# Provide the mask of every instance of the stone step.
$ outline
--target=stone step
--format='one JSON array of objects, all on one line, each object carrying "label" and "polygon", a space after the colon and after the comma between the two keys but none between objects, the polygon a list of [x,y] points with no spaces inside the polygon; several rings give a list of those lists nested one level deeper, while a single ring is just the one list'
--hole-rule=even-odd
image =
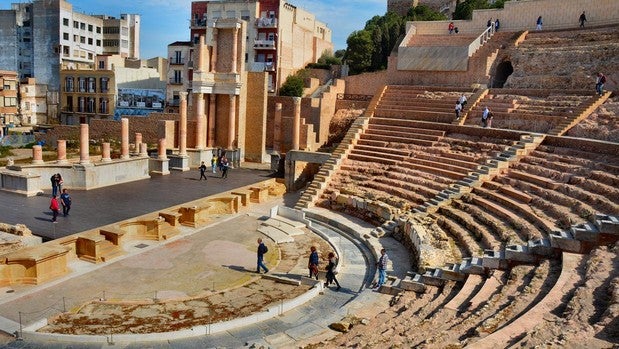
[{"label": "stone step", "polygon": [[270,238],[276,243],[280,244],[281,243],[289,243],[294,242],[294,238],[293,237],[274,227],[268,226],[262,226],[257,229],[257,231],[265,235]]},{"label": "stone step", "polygon": [[269,218],[269,219],[263,222],[262,225],[273,227],[281,231],[290,236],[304,235],[305,233],[303,230],[296,227],[281,220],[273,218]]}]

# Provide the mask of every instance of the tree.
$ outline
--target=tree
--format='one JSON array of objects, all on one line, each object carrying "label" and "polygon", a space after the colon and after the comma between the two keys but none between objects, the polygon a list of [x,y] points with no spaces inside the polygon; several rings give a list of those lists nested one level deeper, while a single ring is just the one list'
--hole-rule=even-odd
[{"label": "tree", "polygon": [[281,96],[303,97],[303,92],[305,85],[305,80],[308,76],[307,70],[299,70],[296,74],[288,76],[285,81],[280,88],[279,93],[280,97]]},{"label": "tree", "polygon": [[[472,19],[473,10],[478,9],[486,9],[494,7],[489,5],[487,0],[465,0],[465,1],[458,3],[455,10],[453,14],[453,20],[468,20]],[[502,3],[497,5],[502,5]]]},{"label": "tree", "polygon": [[367,71],[371,66],[372,58],[375,48],[374,48],[370,32],[365,30],[359,30],[361,31],[356,31],[350,34],[347,40],[347,48],[345,57],[350,67],[351,73],[356,74]]}]

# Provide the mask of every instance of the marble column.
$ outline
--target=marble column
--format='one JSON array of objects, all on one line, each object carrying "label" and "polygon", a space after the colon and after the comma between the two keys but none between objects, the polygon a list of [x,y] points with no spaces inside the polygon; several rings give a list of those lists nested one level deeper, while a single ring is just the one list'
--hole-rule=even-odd
[{"label": "marble column", "polygon": [[188,92],[180,92],[180,109],[179,132],[179,155],[183,156],[187,156],[187,98]]},{"label": "marble column", "polygon": [[275,106],[274,123],[273,146],[273,150],[278,152],[282,152],[281,145],[281,134],[282,112],[282,103],[276,103]]},{"label": "marble column", "polygon": [[126,118],[122,118],[121,121],[121,159],[129,159],[129,120]]},{"label": "marble column", "polygon": [[215,125],[216,113],[216,94],[209,94],[209,101],[208,124],[207,126],[208,130],[208,139],[207,141],[208,147],[214,147],[215,143],[216,133]]},{"label": "marble column", "polygon": [[210,71],[211,73],[215,73],[216,69],[217,62],[218,46],[218,42],[217,44],[218,38],[218,30],[217,28],[213,28],[213,32],[212,37],[213,35],[212,50],[211,54]]},{"label": "marble column", "polygon": [[206,118],[204,112],[205,108],[205,104],[204,95],[201,93],[194,93],[194,99],[196,100],[195,107],[196,124],[195,133],[195,148],[199,150],[204,149],[206,144],[205,139],[205,128]]},{"label": "marble column", "polygon": [[206,45],[205,44],[205,35],[200,35],[199,39],[198,48],[198,54],[197,67],[195,68],[197,71],[204,72],[208,71],[208,50]]},{"label": "marble column", "polygon": [[87,124],[80,124],[80,164],[86,164],[90,163],[89,152],[89,125]]},{"label": "marble column", "polygon": [[238,36],[239,28],[234,27],[233,31],[232,52],[231,56],[232,62],[231,73],[236,74],[237,72],[237,67],[238,59],[237,55],[238,49]]},{"label": "marble column", "polygon": [[66,140],[57,140],[57,163],[59,164],[63,164],[67,163],[66,152]]},{"label": "marble column", "polygon": [[40,164],[44,163],[42,153],[42,146],[40,145],[34,145],[32,148],[33,159],[32,164]]},{"label": "marble column", "polygon": [[161,160],[165,160],[167,159],[166,146],[166,139],[164,138],[162,138],[158,140],[158,159]]},{"label": "marble column", "polygon": [[293,125],[292,146],[292,150],[299,150],[300,146],[300,126],[301,104],[301,97],[293,97],[294,104]]},{"label": "marble column", "polygon": [[229,95],[229,99],[230,101],[229,106],[228,129],[228,133],[227,148],[232,150],[234,146],[234,142],[236,135],[236,95]]},{"label": "marble column", "polygon": [[109,142],[105,142],[103,143],[102,144],[102,162],[111,162],[111,149],[110,144]]}]

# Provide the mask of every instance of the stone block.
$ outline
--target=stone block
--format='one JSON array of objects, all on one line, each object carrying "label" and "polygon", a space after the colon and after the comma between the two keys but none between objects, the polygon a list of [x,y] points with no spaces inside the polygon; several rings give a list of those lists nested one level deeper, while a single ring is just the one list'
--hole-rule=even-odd
[{"label": "stone block", "polygon": [[573,238],[571,232],[567,231],[561,231],[555,232],[550,234],[550,242],[552,247],[560,249],[564,251],[569,252],[579,253],[582,249],[582,245],[580,241]]},{"label": "stone block", "polygon": [[601,233],[615,235],[619,235],[619,216],[608,215],[596,214],[595,225]]},{"label": "stone block", "polygon": [[509,245],[505,247],[505,259],[509,261],[514,261],[518,262],[531,263],[535,262],[536,257],[529,252],[528,246],[524,245]]},{"label": "stone block", "polygon": [[504,250],[500,250],[496,251],[492,250],[485,250],[482,260],[482,264],[485,268],[492,269],[500,269],[502,270],[507,269],[508,265],[507,266],[507,261],[505,258],[505,254]]},{"label": "stone block", "polygon": [[590,223],[585,223],[570,227],[571,232],[574,238],[574,239],[582,241],[589,241],[594,242],[598,240],[599,236],[599,232],[596,227],[596,226]]}]

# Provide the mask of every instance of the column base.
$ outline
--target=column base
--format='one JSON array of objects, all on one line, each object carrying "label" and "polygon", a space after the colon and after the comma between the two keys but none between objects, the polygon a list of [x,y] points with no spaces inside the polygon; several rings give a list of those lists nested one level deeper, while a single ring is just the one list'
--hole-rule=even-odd
[{"label": "column base", "polygon": [[169,167],[169,159],[165,158],[167,159],[151,159],[149,164],[150,170],[151,171],[149,171],[151,175],[168,175],[170,174]]},{"label": "column base", "polygon": [[181,171],[188,171],[190,170],[189,163],[189,156],[185,155],[170,155],[168,156],[169,164],[169,168],[170,170]]}]

